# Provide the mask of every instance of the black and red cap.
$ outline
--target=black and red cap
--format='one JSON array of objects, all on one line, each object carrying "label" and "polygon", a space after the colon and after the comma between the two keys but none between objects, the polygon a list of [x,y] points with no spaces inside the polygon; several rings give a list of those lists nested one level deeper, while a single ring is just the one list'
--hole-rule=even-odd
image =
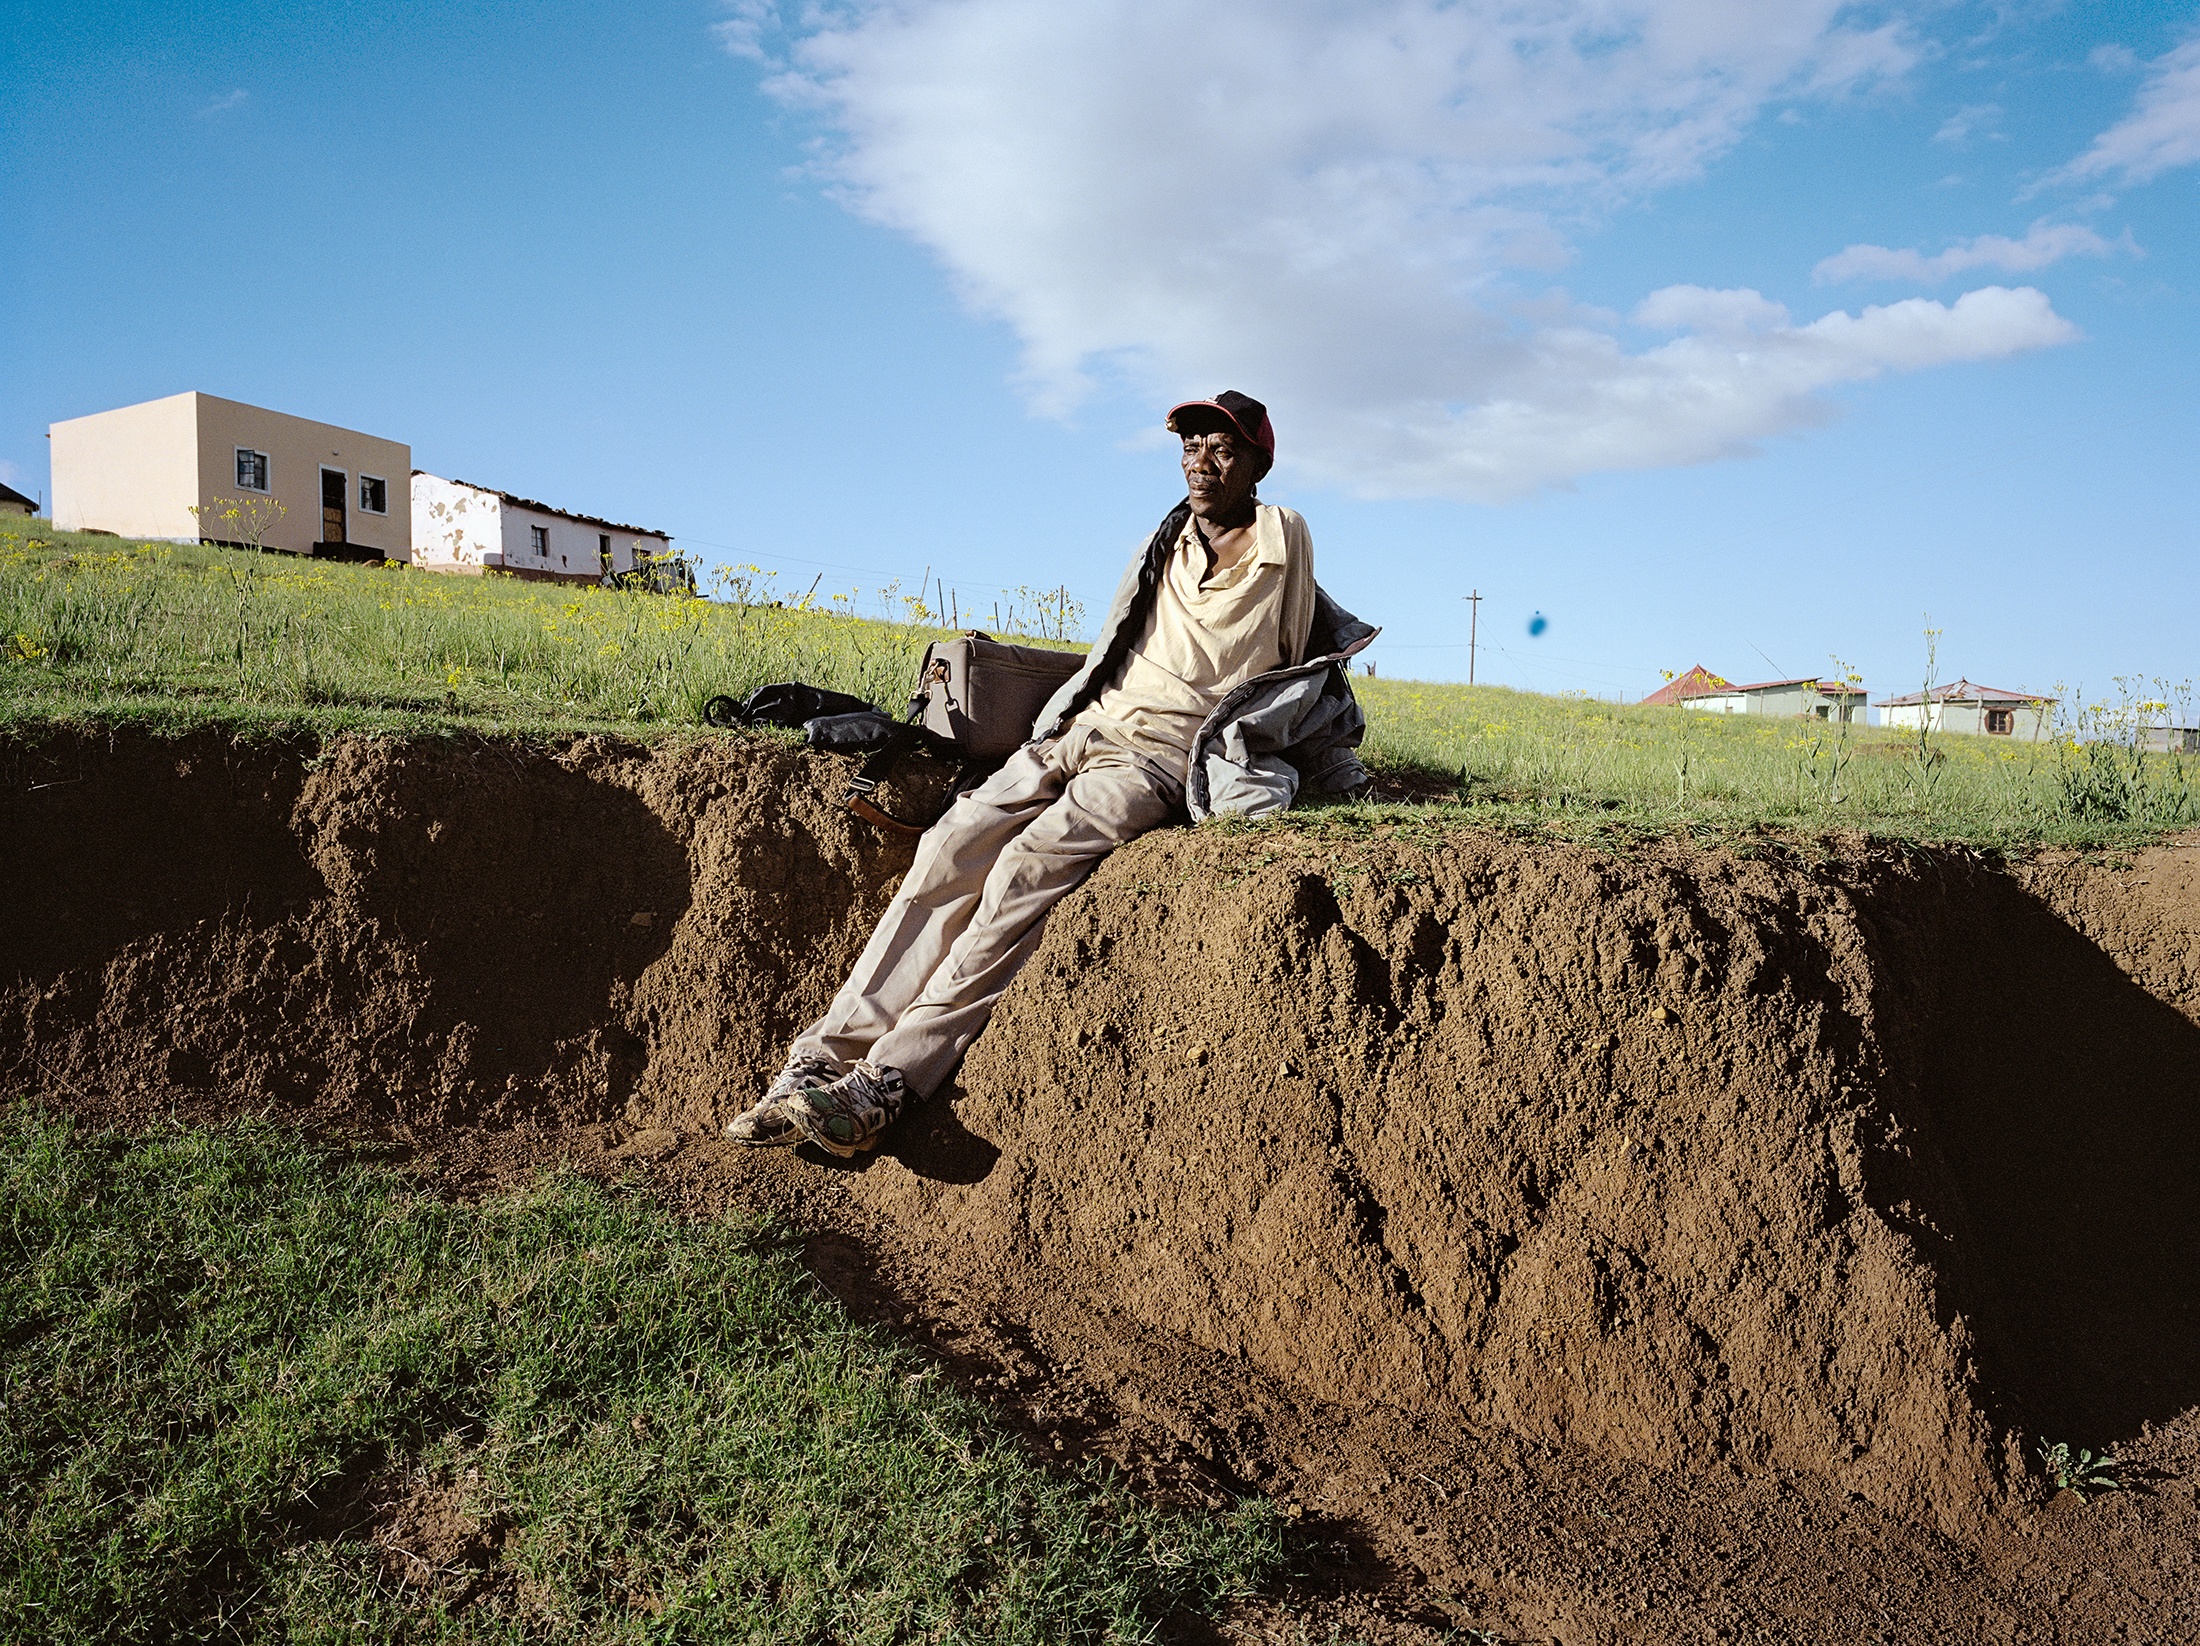
[{"label": "black and red cap", "polygon": [[[1273,460],[1275,453],[1275,437],[1266,407],[1259,401],[1233,390],[1221,392],[1212,398],[1183,402],[1171,408],[1164,425],[1174,433],[1202,432],[1200,425],[1212,426],[1213,420],[1196,416],[1202,410],[1218,413],[1225,424]],[[1194,426],[1186,428],[1186,413],[1196,414],[1188,420]]]}]

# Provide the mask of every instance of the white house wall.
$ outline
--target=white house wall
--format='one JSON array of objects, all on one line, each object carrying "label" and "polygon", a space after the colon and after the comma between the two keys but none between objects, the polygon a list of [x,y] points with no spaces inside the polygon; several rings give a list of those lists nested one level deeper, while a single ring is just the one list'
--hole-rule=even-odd
[{"label": "white house wall", "polygon": [[[610,536],[615,571],[633,570],[637,543],[656,556],[669,550],[669,538],[619,531],[507,503],[502,517],[501,564],[508,570],[543,572],[562,577],[600,576],[600,535]],[[531,531],[538,526],[547,531],[547,550],[539,555],[533,548]]]},{"label": "white house wall", "polygon": [[[623,572],[634,568],[638,543],[654,556],[669,552],[669,538],[613,529],[508,502],[501,493],[423,473],[412,477],[412,528],[416,563],[426,569],[473,576],[492,570],[592,581],[601,576],[600,535],[611,538],[614,569]],[[531,528],[539,526],[549,535],[546,555],[534,551]]]},{"label": "white house wall", "polygon": [[502,499],[497,493],[423,473],[411,477],[413,562],[424,569],[479,576],[485,569],[502,565]]},{"label": "white house wall", "polygon": [[1922,728],[1933,731],[1945,730],[1943,705],[1937,704],[1912,704],[1882,707],[1880,724],[1884,728],[1914,731]]},{"label": "white house wall", "polygon": [[[1835,724],[1842,719],[1843,699],[1813,688],[1796,688],[1775,694],[1768,694],[1769,706],[1756,712],[1810,718],[1823,718]],[[1852,707],[1851,724],[1862,724],[1866,703],[1861,697],[1848,700]]]},{"label": "white house wall", "polygon": [[[1915,704],[1881,707],[1881,726],[1916,731],[1924,721],[1932,731],[2007,738],[2021,742],[2046,741],[2052,733],[2047,705],[2019,703],[1989,704],[1973,700],[1950,700],[1928,706]],[[2012,731],[2003,735],[1985,732],[1984,711],[1988,708],[2009,708],[2013,713]]]},{"label": "white house wall", "polygon": [[[1831,719],[1839,720],[1840,700],[1803,688],[1791,688],[1772,692],[1732,692],[1697,695],[1683,700],[1683,707],[1699,712],[1730,715],[1741,714],[1762,717],[1802,717],[1815,715],[1820,704],[1828,705]],[[1861,723],[1862,700],[1857,700],[1858,717],[1856,723]]]}]

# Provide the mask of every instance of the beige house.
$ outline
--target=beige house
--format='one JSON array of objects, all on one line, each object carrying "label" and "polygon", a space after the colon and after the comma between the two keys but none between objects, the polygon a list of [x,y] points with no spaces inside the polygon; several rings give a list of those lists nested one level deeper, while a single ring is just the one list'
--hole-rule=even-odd
[{"label": "beige house", "polygon": [[54,527],[177,541],[249,542],[294,553],[367,560],[411,558],[410,447],[402,443],[194,391],[50,425]]},{"label": "beige house", "polygon": [[39,512],[36,500],[4,484],[0,484],[0,514],[9,514],[21,516],[31,516]]}]

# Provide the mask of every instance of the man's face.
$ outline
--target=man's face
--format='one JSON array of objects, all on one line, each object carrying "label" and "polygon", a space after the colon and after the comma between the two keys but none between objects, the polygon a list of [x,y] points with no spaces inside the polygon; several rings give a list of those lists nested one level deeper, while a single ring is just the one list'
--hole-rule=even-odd
[{"label": "man's face", "polygon": [[1261,453],[1234,433],[1222,429],[1184,434],[1182,466],[1193,510],[1205,518],[1226,518],[1241,511],[1254,492],[1262,468]]}]

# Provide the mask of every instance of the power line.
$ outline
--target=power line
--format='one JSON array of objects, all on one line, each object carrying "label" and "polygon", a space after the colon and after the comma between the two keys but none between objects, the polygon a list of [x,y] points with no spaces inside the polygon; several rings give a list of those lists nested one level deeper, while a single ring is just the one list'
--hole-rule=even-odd
[{"label": "power line", "polygon": [[[892,580],[906,577],[906,568],[897,571],[824,561],[773,551],[720,543],[681,533],[675,541],[695,544],[758,560],[768,559],[774,561],[854,573],[862,576]],[[1006,587],[991,578],[981,578],[957,574],[956,583],[967,581],[975,586],[992,587]]]}]

